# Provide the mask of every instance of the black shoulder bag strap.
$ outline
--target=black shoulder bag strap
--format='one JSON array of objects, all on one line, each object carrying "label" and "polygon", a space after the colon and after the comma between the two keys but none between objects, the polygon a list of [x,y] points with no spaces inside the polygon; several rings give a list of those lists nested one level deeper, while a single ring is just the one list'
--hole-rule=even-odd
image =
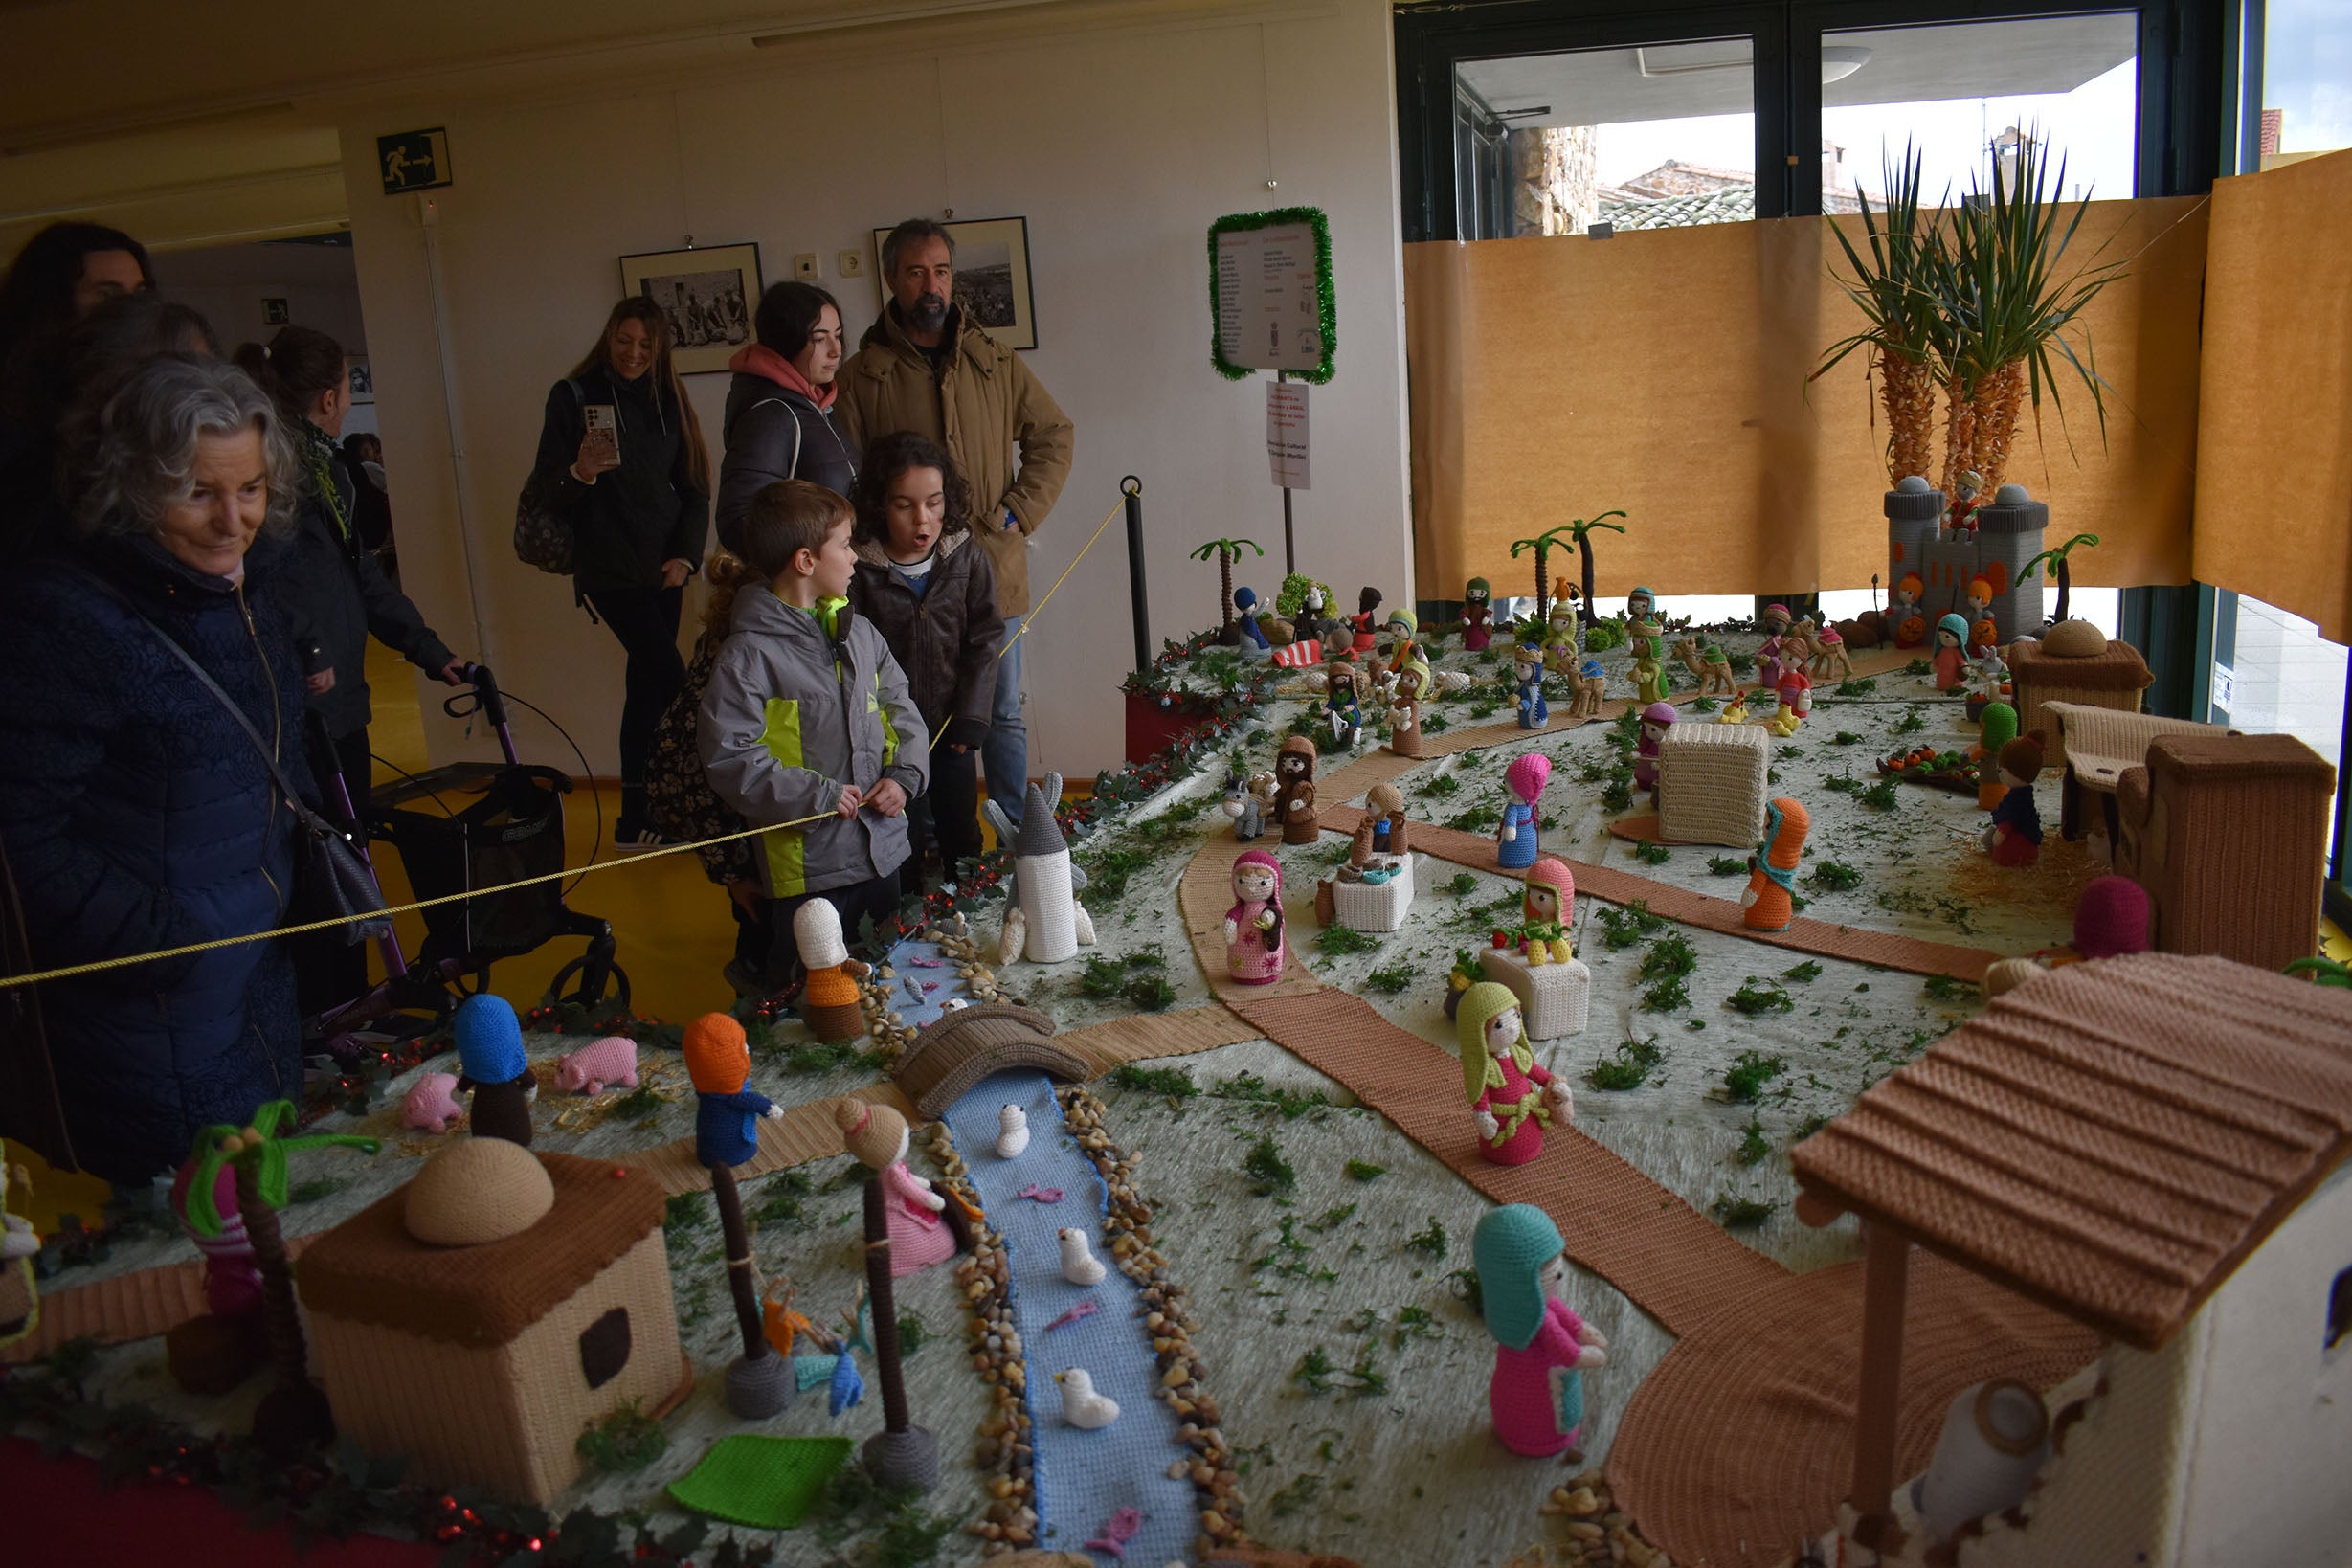
[{"label": "black shoulder bag strap", "polygon": [[296,868],[299,886],[288,912],[296,922],[346,918],[345,941],[354,943],[383,934],[391,927],[372,870],[343,831],[323,818],[305,802],[248,716],[185,647],[132,603],[116,586],[94,573],[77,569],[78,574],[147,629],[220,705],[249,740],[302,829],[303,840]]}]

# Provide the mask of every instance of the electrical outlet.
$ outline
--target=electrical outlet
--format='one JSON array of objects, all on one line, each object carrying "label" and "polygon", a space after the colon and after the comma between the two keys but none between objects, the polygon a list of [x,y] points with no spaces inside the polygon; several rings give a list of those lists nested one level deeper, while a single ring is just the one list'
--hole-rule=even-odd
[{"label": "electrical outlet", "polygon": [[855,249],[846,249],[840,252],[837,258],[840,276],[845,279],[858,278],[863,276],[862,252]]},{"label": "electrical outlet", "polygon": [[793,257],[793,272],[795,279],[805,281],[815,282],[821,278],[818,256],[814,253],[798,253]]}]

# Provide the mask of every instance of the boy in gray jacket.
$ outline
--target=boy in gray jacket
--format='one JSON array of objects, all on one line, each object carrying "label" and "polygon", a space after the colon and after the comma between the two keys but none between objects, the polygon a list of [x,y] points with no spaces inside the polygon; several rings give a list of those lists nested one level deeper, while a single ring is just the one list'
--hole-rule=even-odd
[{"label": "boy in gray jacket", "polygon": [[766,981],[779,987],[799,971],[792,917],[810,897],[823,897],[840,912],[844,930],[856,932],[863,915],[881,921],[897,907],[900,868],[909,855],[905,807],[927,784],[930,738],[902,671],[877,630],[852,616],[845,599],[855,560],[850,541],[852,511],[843,497],[807,481],[787,480],[759,491],[742,522],[738,541],[746,569],[728,613],[728,635],[719,653],[697,716],[699,750],[713,791],[752,823],[787,823],[829,812],[828,819],[773,831],[757,841],[773,938]]}]

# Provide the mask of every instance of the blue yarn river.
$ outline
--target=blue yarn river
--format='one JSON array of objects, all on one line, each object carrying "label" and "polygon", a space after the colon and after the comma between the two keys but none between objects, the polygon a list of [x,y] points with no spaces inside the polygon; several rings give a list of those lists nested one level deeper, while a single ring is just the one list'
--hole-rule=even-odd
[{"label": "blue yarn river", "polygon": [[[952,1106],[945,1119],[992,1224],[1004,1238],[1011,1273],[1011,1310],[1024,1349],[1041,1548],[1082,1554],[1118,1508],[1132,1507],[1144,1515],[1139,1533],[1124,1546],[1128,1568],[1156,1568],[1189,1559],[1198,1529],[1198,1506],[1190,1480],[1168,1478],[1171,1462],[1192,1457],[1177,1436],[1178,1419],[1157,1393],[1160,1374],[1145,1325],[1141,1288],[1109,1259],[1101,1234],[1109,1198],[1098,1171],[1066,1129],[1050,1079],[1036,1071],[1008,1071],[982,1081]],[[1121,1410],[1109,1427],[1085,1431],[1064,1422],[1054,1373],[1081,1366]],[[1056,1232],[1064,1225],[1084,1230],[1107,1272],[1102,1284],[1085,1288],[1064,1279]],[[1009,1102],[1024,1109],[1031,1133],[1028,1149],[1011,1161],[996,1156],[1000,1108]],[[1076,1305],[1090,1298],[1100,1310],[1059,1329],[1045,1327]],[[1028,1186],[1063,1191],[1061,1202],[1048,1205],[1016,1196]],[[1096,1562],[1114,1560],[1097,1550]]]}]

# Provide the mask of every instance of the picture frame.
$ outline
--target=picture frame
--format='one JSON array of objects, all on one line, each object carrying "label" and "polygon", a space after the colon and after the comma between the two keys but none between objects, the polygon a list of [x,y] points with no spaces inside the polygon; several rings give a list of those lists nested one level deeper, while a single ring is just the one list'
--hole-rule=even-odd
[{"label": "picture frame", "polygon": [[682,375],[725,372],[733,354],[753,341],[753,320],[764,285],[757,243],[743,242],[624,256],[619,258],[623,297],[644,295],[653,298],[669,319],[674,346],[673,362]]},{"label": "picture frame", "polygon": [[[1035,349],[1038,342],[1027,223],[1025,215],[941,223],[954,244],[954,299],[996,340],[1016,350]],[[872,230],[878,302],[886,308],[891,295],[882,263],[884,243],[891,229],[885,227]]]},{"label": "picture frame", "polygon": [[364,355],[348,359],[348,389],[350,400],[353,404],[373,404],[376,400],[370,359]]}]

